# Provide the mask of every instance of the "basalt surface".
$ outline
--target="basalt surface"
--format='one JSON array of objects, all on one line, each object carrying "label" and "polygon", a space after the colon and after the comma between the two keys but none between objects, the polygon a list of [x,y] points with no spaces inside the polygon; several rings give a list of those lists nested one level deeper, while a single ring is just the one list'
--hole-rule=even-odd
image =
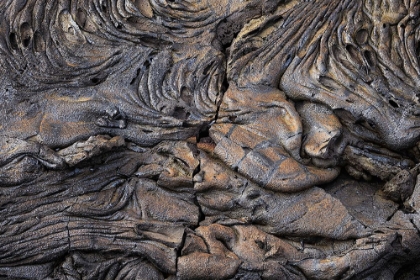
[{"label": "basalt surface", "polygon": [[1,0],[0,5],[0,274],[0,279],[361,279],[420,279],[420,64],[420,1],[408,0],[246,0]]}]

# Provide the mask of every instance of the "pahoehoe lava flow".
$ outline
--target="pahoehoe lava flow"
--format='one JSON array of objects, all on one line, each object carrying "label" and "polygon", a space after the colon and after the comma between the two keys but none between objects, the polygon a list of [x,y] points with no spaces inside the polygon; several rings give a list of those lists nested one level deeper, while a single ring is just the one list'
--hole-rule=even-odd
[{"label": "pahoehoe lava flow", "polygon": [[247,0],[2,0],[0,7],[0,167],[0,279],[416,279],[420,277],[419,261],[420,249],[420,167],[420,2],[413,0]]}]

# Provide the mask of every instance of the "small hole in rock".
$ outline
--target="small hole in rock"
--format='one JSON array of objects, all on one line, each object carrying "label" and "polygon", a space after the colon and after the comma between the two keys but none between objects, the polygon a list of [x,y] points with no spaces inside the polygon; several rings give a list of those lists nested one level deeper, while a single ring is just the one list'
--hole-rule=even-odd
[{"label": "small hole in rock", "polygon": [[289,54],[288,54],[285,61],[285,66],[289,66],[292,61],[292,56]]},{"label": "small hole in rock", "polygon": [[399,108],[399,105],[393,100],[389,100],[389,104],[393,107],[395,108]]},{"label": "small hole in rock", "polygon": [[255,242],[261,250],[264,250],[265,246],[265,245],[262,241],[258,240],[255,241]]},{"label": "small hole in rock", "polygon": [[15,33],[10,33],[9,38],[10,44],[12,49],[17,50],[18,48],[17,38]]},{"label": "small hole in rock", "polygon": [[367,120],[367,124],[372,128],[375,129],[376,127],[376,126],[373,121],[369,120]]},{"label": "small hole in rock", "polygon": [[87,19],[87,15],[84,9],[79,8],[77,12],[75,20],[79,27],[84,28],[86,24]]},{"label": "small hole in rock", "polygon": [[29,46],[33,33],[32,29],[29,23],[28,22],[24,22],[20,27],[20,37],[22,41],[22,45],[26,48]]},{"label": "small hole in rock", "polygon": [[137,18],[133,16],[130,17],[129,16],[126,20],[128,21],[127,22],[135,24],[138,23],[138,18]]},{"label": "small hole in rock", "polygon": [[252,200],[257,198],[260,197],[260,194],[256,192],[254,193],[252,193],[247,196],[247,198]]},{"label": "small hole in rock", "polygon": [[208,75],[212,65],[210,65],[206,66],[206,67],[203,71],[203,75]]},{"label": "small hole in rock", "polygon": [[368,66],[373,67],[375,64],[375,56],[371,51],[367,51],[367,50],[363,52],[363,55],[368,65]]},{"label": "small hole in rock", "polygon": [[22,43],[25,48],[27,48],[29,45],[31,40],[30,36],[29,38],[25,38]]},{"label": "small hole in rock", "polygon": [[107,78],[98,76],[96,77],[94,77],[90,79],[91,84],[96,85],[101,83]]},{"label": "small hole in rock", "polygon": [[354,45],[350,44],[347,44],[345,48],[349,55],[351,60],[356,64],[358,65],[362,65],[363,63],[362,59],[362,55],[358,47]]},{"label": "small hole in rock", "polygon": [[178,119],[187,119],[190,114],[190,113],[185,110],[185,108],[179,107],[175,107],[174,111],[172,115],[174,117]]}]

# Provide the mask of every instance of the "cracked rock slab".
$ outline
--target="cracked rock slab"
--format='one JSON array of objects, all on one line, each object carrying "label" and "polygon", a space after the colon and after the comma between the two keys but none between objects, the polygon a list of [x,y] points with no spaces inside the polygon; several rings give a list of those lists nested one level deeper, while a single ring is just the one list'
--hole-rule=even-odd
[{"label": "cracked rock slab", "polygon": [[420,278],[420,183],[418,168],[420,157],[420,2],[408,0],[223,0],[205,1],[117,0],[1,0],[0,5],[0,244],[0,279],[51,279],[84,280],[173,279],[388,279],[407,280]]}]

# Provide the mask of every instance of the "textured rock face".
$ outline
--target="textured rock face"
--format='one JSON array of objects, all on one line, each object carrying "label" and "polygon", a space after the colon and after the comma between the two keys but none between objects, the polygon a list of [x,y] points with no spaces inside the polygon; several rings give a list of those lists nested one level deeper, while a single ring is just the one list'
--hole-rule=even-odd
[{"label": "textured rock face", "polygon": [[420,275],[420,176],[420,5],[419,1],[387,0],[237,1],[99,0],[2,0],[0,4],[0,109],[3,118],[0,129],[0,279],[418,279]]}]

